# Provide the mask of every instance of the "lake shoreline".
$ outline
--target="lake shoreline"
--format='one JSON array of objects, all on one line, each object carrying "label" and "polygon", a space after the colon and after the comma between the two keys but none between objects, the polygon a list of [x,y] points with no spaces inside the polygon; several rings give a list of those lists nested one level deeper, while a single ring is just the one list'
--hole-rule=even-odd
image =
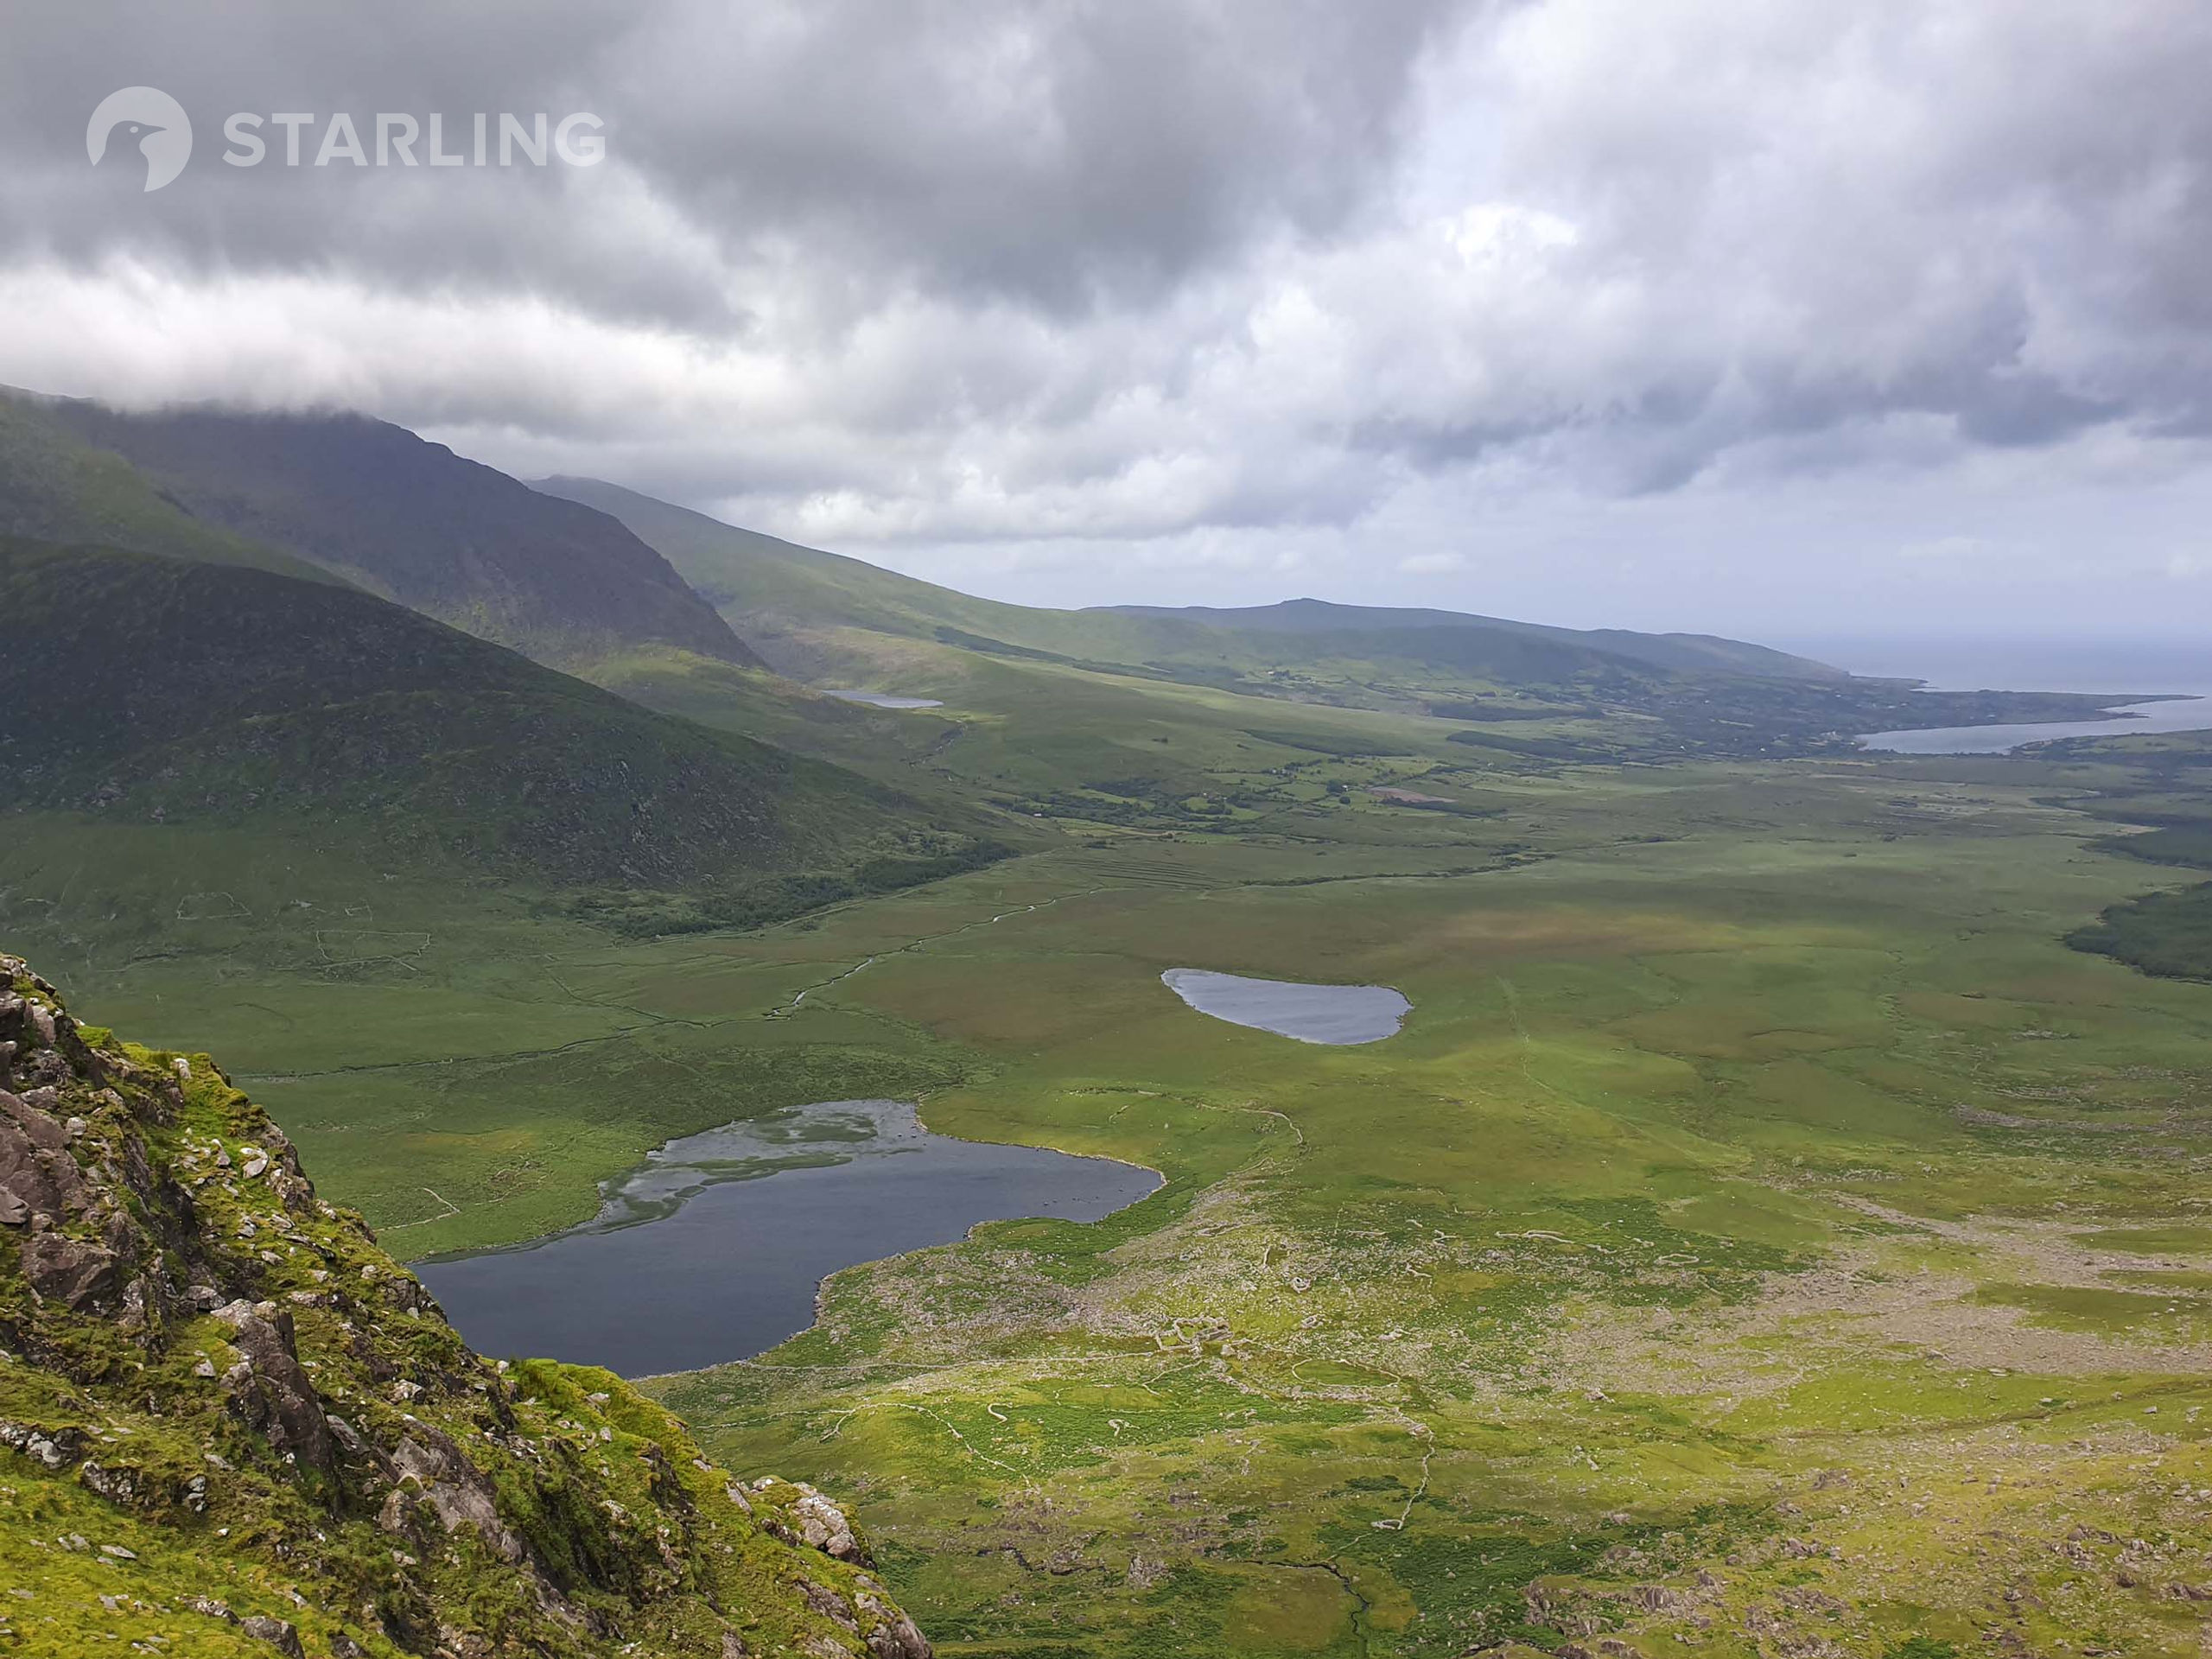
[{"label": "lake shoreline", "polygon": [[817,1328],[827,1285],[840,1274],[967,1240],[988,1223],[1037,1220],[1098,1222],[1158,1194],[1169,1184],[1164,1171],[1105,1154],[943,1134],[928,1126],[919,1101],[824,1101],[670,1139],[622,1176],[601,1185],[601,1206],[591,1219],[530,1240],[423,1258],[412,1266],[473,1344],[493,1352],[546,1353],[574,1363],[606,1364],[626,1377],[674,1376],[751,1360]]},{"label": "lake shoreline", "polygon": [[[814,1317],[806,1326],[759,1353],[719,1361],[709,1365],[629,1376],[625,1380],[640,1385],[692,1376],[725,1365],[774,1369],[799,1369],[760,1366],[761,1357],[813,1332],[819,1324],[826,1294],[831,1282],[845,1274],[871,1269],[933,1249],[972,1241],[980,1228],[1007,1220],[1029,1220],[1041,1217],[986,1218],[972,1223],[960,1239],[922,1246],[851,1263],[824,1274],[815,1286]],[[1094,1221],[1074,1224],[1090,1226],[1157,1197],[1170,1185],[1170,1178],[1156,1167],[1103,1154],[1076,1152],[1044,1143],[989,1141],[931,1128],[928,1132],[942,1138],[981,1146],[1018,1146],[1053,1152],[1067,1158],[1100,1161],[1152,1174],[1155,1184],[1149,1192]],[[927,1128],[917,1103],[917,1119]]]},{"label": "lake shoreline", "polygon": [[1190,1009],[1208,1018],[1319,1046],[1358,1046],[1398,1036],[1413,1009],[1412,1001],[1394,987],[1258,978],[1192,967],[1177,967],[1162,971],[1159,980]]},{"label": "lake shoreline", "polygon": [[[2212,693],[2171,692],[2113,701],[2091,715],[2074,721],[2028,722],[1989,721],[1979,724],[1897,728],[1853,736],[1862,753],[1887,755],[2007,754],[2031,746],[2069,739],[2147,735],[2212,729]],[[2164,719],[2156,711],[2171,710]]]}]

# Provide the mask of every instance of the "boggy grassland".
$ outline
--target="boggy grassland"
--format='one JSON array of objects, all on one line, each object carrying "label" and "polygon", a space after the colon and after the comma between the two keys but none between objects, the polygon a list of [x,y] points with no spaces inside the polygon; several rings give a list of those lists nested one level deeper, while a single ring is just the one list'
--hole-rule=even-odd
[{"label": "boggy grassland", "polygon": [[[651,1383],[720,1460],[815,1481],[856,1500],[893,1588],[945,1654],[1027,1659],[1167,1656],[2199,1654],[2212,1627],[2212,1386],[2211,989],[2066,947],[2063,938],[2128,896],[2190,880],[2097,843],[2113,829],[2071,804],[2126,775],[2114,759],[1548,766],[1499,760],[1404,720],[1384,755],[1287,749],[1224,729],[1177,760],[1204,786],[1171,799],[1020,779],[1065,838],[990,869],[755,932],[622,940],[455,874],[383,872],[357,850],[271,843],[245,861],[177,830],[24,817],[0,923],[92,1019],[220,1055],[287,1128],[331,1197],[361,1205],[401,1255],[526,1236],[588,1213],[593,1185],[662,1138],[784,1101],[903,1093],[938,1131],[1121,1156],[1164,1171],[1163,1191],[1103,1224],[1015,1223],[832,1281],[816,1330],[758,1360]],[[1175,966],[1397,985],[1415,1004],[1402,1036],[1369,1047],[1320,1050],[1200,1017],[1158,982]],[[1018,747],[997,725],[961,740],[994,767]],[[1376,798],[1390,785],[1459,802],[1453,813]]]}]

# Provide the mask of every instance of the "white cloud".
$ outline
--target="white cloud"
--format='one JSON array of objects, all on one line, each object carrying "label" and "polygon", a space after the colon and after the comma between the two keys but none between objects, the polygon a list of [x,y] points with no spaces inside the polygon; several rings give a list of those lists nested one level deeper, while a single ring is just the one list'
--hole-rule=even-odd
[{"label": "white cloud", "polygon": [[[2190,0],[2054,9],[1996,0],[1544,0],[1510,7],[1395,0],[1359,29],[1317,0],[1288,22],[1273,5],[1141,3],[922,9],[890,24],[856,0],[730,12],[662,0],[624,20],[544,10],[523,53],[489,24],[446,66],[606,103],[610,162],[575,181],[375,179],[324,197],[276,177],[178,183],[143,221],[98,218],[74,156],[0,181],[0,380],[138,402],[204,397],[365,407],[513,470],[598,473],[798,537],[1020,586],[1030,596],[1277,598],[1287,581],[1599,620],[1673,622],[1897,604],[2000,571],[2015,585],[1989,607],[2104,605],[2108,572],[2158,570],[2202,506],[2212,411],[2212,116],[2194,71],[2212,52],[2212,13]],[[351,61],[399,108],[434,108],[454,86],[337,19],[252,52],[174,50],[202,87],[329,83]],[[94,61],[89,22],[35,19],[48,61]],[[61,96],[22,69],[28,54],[2,125]]]}]

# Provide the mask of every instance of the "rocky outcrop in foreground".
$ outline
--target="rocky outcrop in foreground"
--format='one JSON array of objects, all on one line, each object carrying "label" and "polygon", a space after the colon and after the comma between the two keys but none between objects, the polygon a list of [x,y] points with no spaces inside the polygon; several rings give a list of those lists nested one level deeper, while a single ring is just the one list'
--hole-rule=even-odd
[{"label": "rocky outcrop in foreground", "polygon": [[702,1459],[678,1421],[606,1371],[543,1362],[493,1364],[467,1349],[417,1281],[381,1250],[360,1217],[319,1200],[285,1137],[203,1057],[150,1052],[75,1022],[22,962],[0,955],[0,1649],[37,1656],[125,1651],[308,1659],[806,1656],[808,1659],[928,1659],[930,1648],[874,1575],[866,1540],[823,1494],[771,1478],[741,1484]]}]

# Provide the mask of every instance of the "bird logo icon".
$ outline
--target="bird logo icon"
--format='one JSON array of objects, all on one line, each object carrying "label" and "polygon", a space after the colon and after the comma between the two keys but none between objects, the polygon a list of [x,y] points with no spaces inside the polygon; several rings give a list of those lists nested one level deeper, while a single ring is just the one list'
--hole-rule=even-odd
[{"label": "bird logo icon", "polygon": [[93,112],[86,130],[87,158],[97,167],[109,153],[111,141],[119,156],[126,144],[134,144],[147,165],[143,193],[162,189],[182,172],[193,149],[191,121],[178,101],[158,89],[140,85],[118,90],[102,100]]}]

